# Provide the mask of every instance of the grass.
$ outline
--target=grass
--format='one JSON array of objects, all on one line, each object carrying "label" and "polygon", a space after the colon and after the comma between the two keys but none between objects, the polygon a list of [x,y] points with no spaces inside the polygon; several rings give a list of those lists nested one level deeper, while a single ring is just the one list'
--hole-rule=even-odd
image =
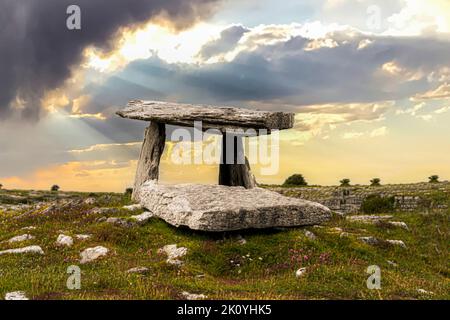
[{"label": "grass", "polygon": [[[28,297],[35,299],[179,299],[183,291],[206,294],[210,299],[450,299],[448,254],[449,232],[449,212],[417,213],[388,212],[394,216],[393,221],[404,221],[410,228],[406,230],[383,223],[373,225],[349,221],[336,215],[323,226],[272,230],[254,230],[231,233],[210,234],[172,227],[155,217],[144,225],[127,228],[97,221],[101,216],[117,216],[124,217],[134,214],[121,208],[130,203],[129,197],[118,194],[48,193],[40,192],[31,197],[27,191],[4,191],[0,192],[0,204],[34,203],[44,201],[75,200],[74,204],[43,213],[46,207],[30,213],[28,208],[0,211],[0,250],[31,245],[40,245],[46,255],[0,255],[0,298],[10,291],[25,291]],[[165,256],[157,252],[160,247],[172,243],[189,248],[182,267],[167,265]],[[79,265],[80,251],[99,244],[111,250],[107,256],[89,264]],[[382,239],[400,239],[407,245],[406,249],[388,245],[370,246],[359,241],[358,236],[373,236]],[[66,288],[67,268],[77,264],[82,269],[81,290],[70,290]],[[368,290],[366,284],[368,265],[378,265],[381,269],[381,290]],[[61,248],[54,244],[59,233],[70,235],[91,234],[91,239],[75,240],[71,248]],[[6,243],[9,238],[25,233],[32,234],[36,239],[14,244]],[[127,270],[139,266],[150,268],[146,275],[126,274]],[[104,214],[91,213],[91,209],[96,207],[113,207],[117,210]],[[306,273],[298,279],[294,274],[300,267],[306,267]],[[317,240],[309,240],[303,230],[309,230],[317,236]],[[85,204],[82,200],[94,196],[96,204]],[[431,295],[418,293],[418,288],[435,293]],[[245,238],[246,244],[240,244],[238,234]],[[349,234],[345,238],[337,228]],[[21,230],[34,225],[34,230]],[[21,197],[14,200],[14,194]]]}]

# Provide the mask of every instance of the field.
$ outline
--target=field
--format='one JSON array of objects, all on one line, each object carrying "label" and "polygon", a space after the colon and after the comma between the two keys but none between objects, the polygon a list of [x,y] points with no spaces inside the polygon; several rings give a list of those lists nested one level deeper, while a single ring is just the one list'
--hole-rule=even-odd
[{"label": "field", "polygon": [[[7,292],[22,291],[31,299],[185,299],[183,292],[206,295],[210,299],[450,299],[448,246],[449,242],[449,210],[430,212],[384,212],[393,218],[377,220],[373,223],[351,220],[346,216],[335,214],[331,220],[322,226],[286,229],[258,230],[211,234],[172,227],[157,218],[152,218],[144,223],[131,223],[130,216],[142,213],[142,208],[134,211],[122,207],[131,204],[129,196],[124,194],[17,191],[0,190],[0,251],[34,245],[40,246],[45,254],[0,254],[0,300]],[[178,266],[166,263],[167,256],[158,249],[170,243],[187,248],[187,254],[179,259],[184,263]],[[104,246],[109,250],[107,255],[89,263],[80,264],[80,254],[85,248]],[[367,289],[366,281],[369,275],[366,271],[369,265],[378,265],[381,271],[381,289]],[[66,284],[69,276],[66,269],[73,264],[81,268],[81,289],[69,290]],[[62,246],[55,243],[59,234],[73,236],[73,246]],[[31,235],[32,239],[10,243],[9,239],[25,234]],[[129,268],[146,267],[146,273],[128,273]],[[379,241],[368,245],[359,237],[375,237]],[[384,240],[402,240],[406,247],[389,243]],[[388,221],[404,222],[407,227],[393,224]],[[80,234],[90,236],[85,239],[77,239]],[[295,275],[300,268],[305,268],[300,276]],[[121,217],[112,222],[108,217]]]}]

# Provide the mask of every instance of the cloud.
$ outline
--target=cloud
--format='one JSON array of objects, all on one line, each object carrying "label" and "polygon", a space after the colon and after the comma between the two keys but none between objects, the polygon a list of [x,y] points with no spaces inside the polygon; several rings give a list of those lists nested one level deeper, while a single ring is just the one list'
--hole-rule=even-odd
[{"label": "cloud", "polygon": [[385,136],[388,132],[388,130],[386,126],[382,127],[372,130],[370,134],[370,137],[378,137]]},{"label": "cloud", "polygon": [[225,29],[220,33],[219,38],[206,43],[198,54],[199,57],[205,61],[212,57],[228,52],[235,48],[239,41],[245,33],[251,31],[241,25],[235,25]]},{"label": "cloud", "polygon": [[413,97],[412,99],[417,101],[428,100],[437,100],[450,98],[450,84],[448,83],[444,83],[435,89],[427,92],[418,94]]},{"label": "cloud", "polygon": [[[25,118],[37,118],[41,112],[41,100],[45,93],[62,85],[71,76],[73,69],[83,60],[83,50],[90,45],[96,47],[105,53],[114,47],[114,37],[119,28],[134,26],[154,18],[179,28],[187,26],[209,13],[217,1],[213,0],[130,0],[125,3],[120,0],[79,0],[75,3],[81,7],[81,30],[71,31],[66,28],[66,8],[75,2],[69,0],[20,0],[2,0],[0,16],[0,43],[2,48],[0,54],[0,120],[18,110]],[[21,101],[18,109],[13,109],[17,101]]]}]

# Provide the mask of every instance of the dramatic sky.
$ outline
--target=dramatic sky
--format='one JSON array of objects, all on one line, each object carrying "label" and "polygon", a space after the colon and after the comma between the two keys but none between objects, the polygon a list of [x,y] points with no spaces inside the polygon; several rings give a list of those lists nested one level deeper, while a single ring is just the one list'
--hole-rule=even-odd
[{"label": "dramatic sky", "polygon": [[[385,183],[425,181],[430,174],[438,174],[442,180],[450,178],[450,0],[127,0],[0,0],[0,182],[7,188],[46,189],[56,183],[64,190],[99,191],[121,191],[132,184],[145,123],[118,118],[114,113],[133,98],[237,106],[255,109],[296,112],[295,128],[280,133],[280,168],[277,174],[264,177],[255,165],[254,172],[260,182],[279,183],[292,173],[302,173],[311,184],[336,184],[341,178],[349,178],[354,183],[365,183],[377,176]],[[169,141],[161,168],[161,179],[165,182],[193,182],[216,183],[217,166],[197,165],[177,166],[169,162],[168,152],[174,144]],[[66,9],[71,3],[81,7],[81,30],[68,30]]]}]

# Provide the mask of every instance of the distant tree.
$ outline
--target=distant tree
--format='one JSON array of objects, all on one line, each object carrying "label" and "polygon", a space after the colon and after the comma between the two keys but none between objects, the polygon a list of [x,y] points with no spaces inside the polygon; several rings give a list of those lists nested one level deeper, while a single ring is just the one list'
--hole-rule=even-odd
[{"label": "distant tree", "polygon": [[306,186],[308,185],[305,179],[302,174],[294,174],[287,178],[283,184],[283,186]]},{"label": "distant tree", "polygon": [[0,188],[1,190],[3,186],[0,182]]},{"label": "distant tree", "polygon": [[54,185],[51,187],[51,191],[54,192],[58,192],[60,188],[58,185]]},{"label": "distant tree", "polygon": [[429,183],[438,183],[439,181],[439,176],[437,175],[433,175],[428,178],[429,179]]},{"label": "distant tree", "polygon": [[133,191],[133,188],[126,188],[125,191],[124,195],[125,194],[127,197],[129,195],[130,197]]},{"label": "distant tree", "polygon": [[341,180],[340,181],[340,186],[345,187],[350,186],[350,179],[346,178],[345,178]]},{"label": "distant tree", "polygon": [[380,186],[381,184],[380,185],[381,179],[379,178],[374,178],[370,180],[371,186]]}]

